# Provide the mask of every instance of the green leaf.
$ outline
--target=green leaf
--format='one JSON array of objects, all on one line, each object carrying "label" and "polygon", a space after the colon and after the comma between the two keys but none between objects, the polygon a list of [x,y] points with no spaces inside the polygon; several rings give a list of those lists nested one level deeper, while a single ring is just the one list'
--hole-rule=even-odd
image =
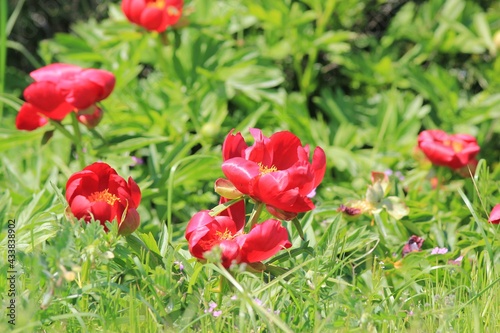
[{"label": "green leaf", "polygon": [[96,149],[98,155],[110,153],[114,153],[116,154],[120,153],[133,151],[146,146],[159,143],[166,142],[169,140],[167,137],[133,137],[135,138],[128,139],[120,142],[108,144],[104,144]]}]

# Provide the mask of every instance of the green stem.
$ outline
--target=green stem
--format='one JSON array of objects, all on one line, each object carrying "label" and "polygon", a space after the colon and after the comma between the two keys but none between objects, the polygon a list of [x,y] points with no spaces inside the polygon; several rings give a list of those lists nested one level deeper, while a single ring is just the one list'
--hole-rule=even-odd
[{"label": "green stem", "polygon": [[72,124],[74,130],[73,143],[74,141],[77,156],[80,166],[82,169],[86,166],[84,154],[82,144],[82,138],[78,120],[76,112],[71,112]]},{"label": "green stem", "polygon": [[249,220],[249,230],[252,230],[253,226],[257,223],[264,206],[264,203],[260,202],[257,201],[255,204]]},{"label": "green stem", "polygon": [[220,275],[219,282],[219,287],[218,302],[217,302],[219,306],[222,306],[222,297],[224,293],[224,286],[227,282],[226,283],[226,278],[222,275]]},{"label": "green stem", "polygon": [[49,122],[66,137],[73,142],[75,140],[73,135],[67,130],[66,129],[59,121],[54,121],[56,120],[49,119]]}]

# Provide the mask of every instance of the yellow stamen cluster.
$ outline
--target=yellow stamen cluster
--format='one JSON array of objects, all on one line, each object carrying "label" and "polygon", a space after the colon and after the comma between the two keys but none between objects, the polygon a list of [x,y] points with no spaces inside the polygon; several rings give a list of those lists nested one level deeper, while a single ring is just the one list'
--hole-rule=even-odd
[{"label": "yellow stamen cluster", "polygon": [[223,233],[219,231],[216,231],[216,235],[219,239],[220,240],[230,240],[234,238],[234,236],[227,228]]},{"label": "yellow stamen cluster", "polygon": [[264,165],[260,162],[258,163],[259,169],[259,171],[261,175],[267,174],[268,173],[278,171],[277,167],[273,165],[274,166],[269,167]]},{"label": "yellow stamen cluster", "polygon": [[462,151],[463,149],[463,144],[459,142],[453,141],[451,144],[452,149],[456,152],[457,152],[457,153]]},{"label": "yellow stamen cluster", "polygon": [[463,144],[459,142],[456,141],[446,140],[444,142],[443,140],[443,145],[446,146],[450,147],[454,150],[453,151],[457,153],[462,151],[463,149]]},{"label": "yellow stamen cluster", "polygon": [[155,7],[161,9],[165,8],[166,5],[164,0],[158,0],[151,2],[147,3],[147,6],[150,7]]},{"label": "yellow stamen cluster", "polygon": [[88,198],[88,200],[92,202],[96,202],[99,201],[108,203],[110,205],[114,205],[115,201],[120,201],[120,198],[111,193],[109,193],[108,189],[106,189],[102,191],[97,191],[91,194]]}]

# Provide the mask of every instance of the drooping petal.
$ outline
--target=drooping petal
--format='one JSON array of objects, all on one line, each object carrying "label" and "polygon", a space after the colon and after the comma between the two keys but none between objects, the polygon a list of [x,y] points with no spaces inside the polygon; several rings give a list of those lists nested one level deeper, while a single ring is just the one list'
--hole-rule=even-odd
[{"label": "drooping petal", "polygon": [[291,247],[291,244],[289,240],[287,230],[282,226],[280,221],[272,219],[259,224],[255,225],[247,235],[239,236],[236,241],[240,242],[241,249],[242,261],[250,263],[257,262],[270,258],[282,249]]},{"label": "drooping petal", "polygon": [[29,103],[24,103],[21,107],[16,117],[16,128],[20,130],[24,130],[31,131],[43,126],[48,122],[47,118],[42,115],[41,111]]},{"label": "drooping petal", "polygon": [[65,118],[75,107],[66,102],[63,95],[54,83],[48,82],[34,82],[27,87],[24,91],[24,96],[26,101],[34,106],[48,118],[59,121]]}]

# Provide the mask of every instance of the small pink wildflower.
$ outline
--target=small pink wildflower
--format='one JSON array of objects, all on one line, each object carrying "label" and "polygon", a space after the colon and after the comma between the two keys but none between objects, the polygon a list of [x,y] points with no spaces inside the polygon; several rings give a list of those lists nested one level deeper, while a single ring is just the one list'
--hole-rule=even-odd
[{"label": "small pink wildflower", "polygon": [[447,248],[443,248],[435,247],[433,250],[432,248],[431,255],[438,254],[445,254],[449,251],[448,250]]}]

